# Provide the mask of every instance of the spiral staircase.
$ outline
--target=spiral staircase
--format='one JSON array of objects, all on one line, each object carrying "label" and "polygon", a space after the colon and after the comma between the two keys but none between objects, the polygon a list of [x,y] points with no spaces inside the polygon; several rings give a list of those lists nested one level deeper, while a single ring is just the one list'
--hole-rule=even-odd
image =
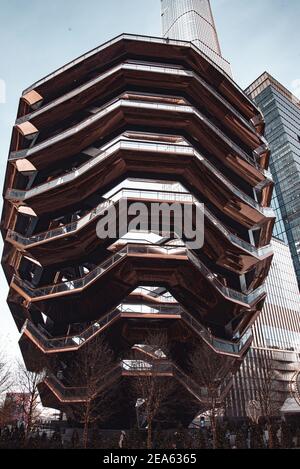
[{"label": "spiral staircase", "polygon": [[[262,308],[266,294],[264,284],[272,259],[270,243],[274,220],[270,206],[273,184],[268,168],[269,150],[264,137],[264,123],[261,113],[233,81],[192,43],[124,34],[64,66],[25,90],[20,99],[17,117],[13,130],[4,188],[4,204],[1,227],[5,242],[2,263],[9,286],[8,303],[17,326],[21,332],[20,345],[27,368],[33,371],[42,360],[47,368],[47,375],[40,388],[43,404],[68,412],[69,406],[86,400],[85,387],[71,386],[57,373],[61,363],[67,368],[82,348],[103,334],[120,361],[102,381],[107,388],[118,379],[123,410],[122,427],[134,425],[134,404],[128,395],[129,382],[144,370],[129,363],[130,352],[134,346],[148,363],[143,341],[149,330],[166,331],[171,351],[169,359],[157,359],[150,371],[157,376],[172,378],[178,389],[178,420],[187,426],[199,410],[208,406],[206,390],[190,376],[188,356],[195,344],[224,358],[224,365],[217,369],[220,404],[230,389],[232,373],[238,368],[251,344],[251,325]],[[97,236],[97,224],[105,215],[118,213],[124,199],[130,206],[142,201],[148,208],[153,203],[177,203],[180,207],[204,205],[205,230],[203,248],[191,249],[186,240],[178,235],[174,222],[166,233],[160,223],[138,240],[134,233],[102,239]],[[191,225],[196,225],[192,210]],[[107,422],[108,429],[115,424]]]}]

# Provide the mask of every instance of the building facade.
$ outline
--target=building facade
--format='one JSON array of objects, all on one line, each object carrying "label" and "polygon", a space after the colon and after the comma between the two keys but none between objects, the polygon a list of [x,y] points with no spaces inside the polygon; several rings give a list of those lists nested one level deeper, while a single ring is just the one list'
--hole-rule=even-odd
[{"label": "building facade", "polygon": [[162,31],[163,37],[173,39],[192,42],[218,66],[222,68],[225,72],[231,76],[231,69],[230,64],[222,55],[216,28],[209,0],[161,0]]},{"label": "building facade", "polygon": [[300,343],[299,335],[300,329],[299,267],[300,185],[300,101],[268,73],[264,73],[246,89],[246,93],[259,107],[264,115],[266,126],[266,136],[271,148],[270,167],[275,184],[271,203],[276,217],[273,235],[274,258],[266,284],[268,294],[262,313],[253,325],[253,345],[239,371],[234,378],[234,384],[227,405],[227,415],[233,417],[246,417],[248,403],[253,400],[259,400],[259,380],[266,379],[266,370],[270,362],[274,368],[274,413],[292,415],[300,413],[299,397]]},{"label": "building facade", "polygon": [[271,152],[270,167],[275,183],[276,199],[272,204],[277,205],[277,221],[274,234],[282,239],[287,238],[291,252],[299,286],[300,284],[300,101],[289,91],[269,74],[265,72],[246,89],[246,93],[260,108],[265,118],[266,126],[266,136],[270,145]]},{"label": "building facade", "polygon": [[[291,413],[300,412],[300,408],[291,391],[291,387],[296,377],[300,367],[300,306],[298,285],[289,248],[285,243],[274,238],[272,244],[274,252],[274,256],[269,275],[266,282],[267,296],[263,310],[252,328],[254,340],[250,350],[239,371],[234,378],[234,384],[227,402],[227,415],[234,418],[247,416],[247,406],[252,400],[260,401],[261,380],[270,380],[270,391],[269,395],[272,401],[274,415],[279,415],[281,411],[288,414],[292,408]],[[270,369],[275,371],[270,376]]]}]

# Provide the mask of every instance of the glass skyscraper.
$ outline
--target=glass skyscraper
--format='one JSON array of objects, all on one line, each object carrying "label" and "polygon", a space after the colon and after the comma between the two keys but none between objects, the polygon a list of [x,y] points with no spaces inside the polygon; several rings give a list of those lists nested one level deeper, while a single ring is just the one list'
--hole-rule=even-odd
[{"label": "glass skyscraper", "polygon": [[262,364],[267,358],[272,359],[276,371],[278,408],[287,413],[300,412],[297,402],[289,396],[296,370],[299,370],[300,353],[300,303],[299,298],[300,264],[300,102],[295,96],[269,74],[265,72],[246,89],[248,96],[255,101],[264,115],[266,126],[266,137],[271,148],[270,168],[275,184],[272,201],[272,207],[276,215],[276,221],[273,233],[273,241],[274,257],[269,276],[266,283],[268,295],[264,308],[253,327],[254,341],[247,357],[234,379],[234,384],[230,398],[227,403],[227,415],[235,417],[245,417],[247,403],[256,398],[255,377],[260,373],[262,380],[264,371]]},{"label": "glass skyscraper", "polygon": [[271,203],[271,205],[273,209],[276,216],[276,221],[274,227],[273,234],[274,238],[275,238],[282,241],[286,244],[288,244],[288,241],[285,226],[283,221],[282,214],[279,203],[275,186],[273,190],[273,195]]},{"label": "glass skyscraper", "polygon": [[298,281],[300,285],[300,101],[289,91],[269,74],[265,72],[246,89],[246,93],[251,97],[260,108],[265,118],[266,124],[266,137],[270,145],[271,153],[270,168],[275,184],[275,192],[273,198],[273,207],[276,211],[277,219],[274,235],[284,241],[288,240]]},{"label": "glass skyscraper", "polygon": [[161,0],[162,32],[165,38],[175,39],[192,42],[203,52],[217,65],[225,71],[229,75],[231,75],[231,70],[230,63],[222,57],[220,45],[209,0]]}]

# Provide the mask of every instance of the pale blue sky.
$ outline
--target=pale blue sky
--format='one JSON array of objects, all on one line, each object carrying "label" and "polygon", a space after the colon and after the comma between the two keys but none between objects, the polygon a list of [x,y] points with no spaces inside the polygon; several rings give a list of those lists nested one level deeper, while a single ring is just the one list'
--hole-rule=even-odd
[{"label": "pale blue sky", "polygon": [[[6,104],[0,104],[0,183],[2,187],[11,130],[15,117],[19,97],[23,89],[50,72],[67,62],[113,37],[123,32],[160,36],[160,0],[0,0],[0,42],[1,46],[0,67],[0,79],[5,80],[7,89]],[[300,79],[300,0],[211,0],[213,10],[224,57],[230,61],[236,81],[244,88],[266,69],[287,87],[291,89],[294,80]],[[7,286],[1,271],[0,278],[0,336],[10,335],[11,352],[15,354],[17,336],[16,329],[6,306]]]}]

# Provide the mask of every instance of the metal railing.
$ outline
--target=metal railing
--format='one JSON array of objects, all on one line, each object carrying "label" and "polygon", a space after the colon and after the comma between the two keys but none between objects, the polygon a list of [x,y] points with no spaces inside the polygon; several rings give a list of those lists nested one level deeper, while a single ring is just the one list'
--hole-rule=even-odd
[{"label": "metal railing", "polygon": [[191,326],[196,333],[209,345],[217,352],[226,354],[239,356],[248,342],[250,345],[250,338],[252,341],[252,332],[250,327],[237,342],[226,340],[220,339],[214,336],[205,328],[190,314],[185,310],[182,309],[181,316],[187,324]]},{"label": "metal railing", "polygon": [[217,290],[222,293],[223,296],[227,298],[247,305],[251,304],[263,294],[265,293],[265,286],[264,284],[259,287],[253,291],[247,294],[245,294],[231,288],[225,286],[217,279],[216,275],[209,270],[197,257],[192,251],[187,249],[187,256],[209,282],[215,286]]},{"label": "metal railing", "polygon": [[[158,294],[156,293],[157,287],[137,287],[132,293],[132,295],[136,295],[140,294],[148,296],[154,298],[159,299],[160,302],[165,303],[170,303],[174,305],[178,304],[177,303],[176,299],[169,293],[167,292],[162,294]],[[128,301],[130,302],[130,297],[129,295]]]},{"label": "metal railing", "polygon": [[242,199],[255,206],[260,207],[255,200],[230,183],[215,166],[204,158],[199,152],[186,142],[186,144],[176,144],[154,143],[143,141],[124,139],[121,134],[118,140],[106,145],[100,149],[98,155],[94,157],[74,170],[69,172],[65,175],[59,176],[47,182],[28,190],[8,189],[6,195],[6,199],[19,200],[26,200],[55,188],[74,181],[83,175],[118,151],[127,149],[139,151],[176,154],[188,154],[193,155],[214,174],[233,192],[239,195]]},{"label": "metal railing", "polygon": [[189,313],[177,303],[166,305],[157,305],[150,307],[141,304],[134,306],[134,309],[129,308],[127,304],[121,303],[118,307],[99,319],[80,333],[69,336],[54,338],[49,337],[49,333],[42,328],[34,325],[31,321],[27,320],[21,333],[34,337],[45,353],[53,351],[58,352],[72,349],[76,350],[83,346],[86,342],[92,339],[123,314],[136,315],[140,314],[144,319],[147,315],[167,315],[176,316],[183,319],[194,331],[203,340],[218,353],[235,356],[239,356],[247,343],[250,344],[250,340],[252,336],[251,328],[248,329],[238,341],[231,341],[218,338],[214,336],[198,321]]},{"label": "metal railing", "polygon": [[211,131],[226,143],[235,153],[254,167],[261,171],[259,166],[256,161],[254,153],[250,156],[236,144],[222,131],[203,114],[191,105],[184,105],[146,102],[135,100],[130,100],[124,99],[121,95],[103,106],[96,114],[57,135],[54,136],[26,150],[15,151],[9,154],[9,160],[12,161],[33,155],[41,151],[50,146],[54,146],[55,144],[64,140],[76,133],[84,130],[101,119],[108,114],[121,107],[148,110],[157,110],[161,112],[165,112],[170,111],[176,113],[188,114],[193,115]]},{"label": "metal railing", "polygon": [[152,245],[134,244],[128,244],[119,251],[83,277],[75,280],[68,280],[68,281],[43,287],[34,288],[26,281],[15,275],[14,275],[11,283],[12,287],[16,286],[22,289],[25,294],[30,297],[32,302],[35,299],[47,299],[58,294],[68,293],[72,293],[72,291],[81,290],[103,275],[107,270],[116,265],[125,257],[129,255],[143,255],[178,256],[187,257],[198,270],[222,295],[230,300],[235,301],[247,306],[260,297],[265,291],[264,284],[249,294],[245,294],[227,287],[222,284],[217,278],[215,274],[210,271],[189,249],[184,246],[164,246],[164,247]]},{"label": "metal railing", "polygon": [[[32,120],[57,106],[66,102],[87,90],[100,83],[107,78],[121,70],[129,70],[162,74],[173,76],[179,76],[192,78],[196,81],[220,102],[250,130],[255,133],[254,127],[240,114],[236,110],[231,104],[227,101],[210,85],[198,75],[194,72],[175,65],[156,63],[143,62],[132,60],[125,60],[123,63],[111,68],[95,78],[69,92],[49,103],[43,106],[39,109],[18,119],[17,123],[21,123],[25,120]],[[257,134],[257,135],[261,140],[263,138]]]},{"label": "metal railing", "polygon": [[260,116],[263,120],[262,114],[258,108],[238,85],[223,69],[213,62],[213,60],[209,57],[194,44],[191,42],[166,38],[139,35],[135,34],[128,34],[124,33],[110,40],[98,47],[84,54],[60,68],[35,83],[23,92],[26,93],[44,84],[49,80],[68,70],[74,66],[78,65],[87,59],[98,53],[121,40],[155,43],[178,46],[192,49],[201,56],[216,69],[217,69],[221,76],[225,77],[234,89],[238,91],[246,102],[250,105],[252,109],[256,111],[256,115]]},{"label": "metal railing", "polygon": [[[57,396],[59,400],[64,401],[81,401],[83,402],[87,400],[87,388],[78,386],[64,386],[58,378],[52,374],[50,374],[45,378],[44,382],[53,392]],[[103,382],[101,385],[99,382],[99,387],[96,392],[99,393],[101,389],[109,385],[113,381],[120,377],[121,377],[122,371],[121,367],[119,364],[103,376]],[[92,395],[88,397],[93,397]]]},{"label": "metal railing", "polygon": [[54,338],[47,337],[47,331],[40,327],[35,326],[31,321],[26,320],[23,331],[23,334],[27,332],[32,335],[39,341],[46,351],[59,348],[63,350],[72,348],[77,349],[90,340],[111,324],[115,319],[125,314],[133,315],[132,314],[151,315],[155,314],[160,315],[178,315],[180,318],[180,308],[178,304],[168,306],[162,305],[158,305],[152,308],[144,308],[143,305],[138,305],[133,309],[128,307],[128,305],[122,303],[116,308],[89,326],[79,334],[76,334],[69,336]]},{"label": "metal railing", "polygon": [[201,401],[205,402],[210,401],[214,397],[221,403],[233,381],[232,374],[230,373],[223,379],[218,386],[217,383],[213,392],[211,388],[209,392],[206,386],[199,386],[192,378],[184,373],[180,368],[173,364],[174,374],[181,383],[188,389]]},{"label": "metal railing", "polygon": [[7,236],[7,240],[16,242],[25,247],[36,245],[41,243],[47,241],[70,235],[80,230],[97,218],[105,213],[112,206],[117,203],[122,199],[136,198],[140,200],[149,200],[166,201],[166,200],[183,203],[188,202],[192,203],[194,199],[188,192],[172,192],[162,191],[133,189],[127,188],[122,188],[112,195],[106,200],[102,202],[94,209],[79,219],[70,223],[61,226],[32,236],[28,238],[12,230],[9,230]]},{"label": "metal railing", "polygon": [[[187,375],[177,366],[174,363],[164,359],[158,359],[151,363],[140,360],[123,360],[114,368],[104,375],[97,390],[93,390],[89,396],[87,393],[87,388],[83,386],[74,387],[64,386],[58,378],[52,374],[48,375],[43,382],[53,391],[60,401],[85,401],[94,397],[101,392],[101,389],[106,387],[113,381],[121,377],[123,374],[127,375],[137,376],[144,373],[150,373],[159,376],[173,376],[187,388],[199,401],[204,402],[210,398],[207,388],[196,383],[192,378]],[[215,396],[221,401],[229,387],[232,377],[230,373],[217,388],[216,386]]]},{"label": "metal railing", "polygon": [[[6,240],[11,242],[15,242],[25,248],[32,247],[39,244],[73,234],[83,228],[106,212],[112,206],[117,203],[122,199],[135,198],[141,200],[156,200],[160,202],[165,200],[186,203],[193,203],[197,208],[201,209],[201,205],[197,198],[186,192],[178,192],[147,190],[124,188],[119,190],[106,200],[102,202],[94,209],[77,220],[53,229],[28,237],[12,230],[8,230]],[[245,241],[229,231],[205,206],[204,214],[217,229],[233,244],[259,258],[272,254],[272,249],[270,245],[258,248]]]}]

